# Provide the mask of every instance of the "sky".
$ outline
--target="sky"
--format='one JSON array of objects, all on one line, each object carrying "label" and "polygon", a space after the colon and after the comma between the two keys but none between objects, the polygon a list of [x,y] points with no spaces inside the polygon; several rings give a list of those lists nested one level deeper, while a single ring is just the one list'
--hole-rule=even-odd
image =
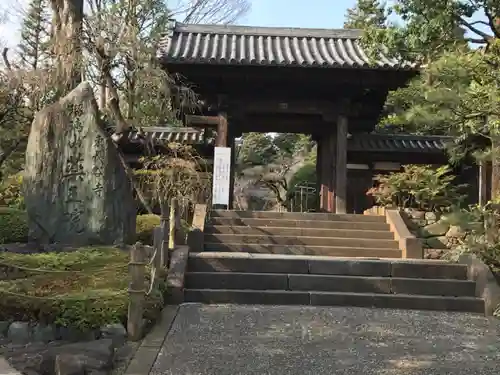
[{"label": "sky", "polygon": [[[252,0],[252,9],[239,23],[246,25],[257,26],[265,26],[319,28],[342,28],[347,9],[353,6],[356,0]],[[29,0],[0,0],[0,10],[2,6],[9,18],[9,23],[0,26],[0,37],[4,43],[11,47],[16,45],[19,40],[19,15]]]}]

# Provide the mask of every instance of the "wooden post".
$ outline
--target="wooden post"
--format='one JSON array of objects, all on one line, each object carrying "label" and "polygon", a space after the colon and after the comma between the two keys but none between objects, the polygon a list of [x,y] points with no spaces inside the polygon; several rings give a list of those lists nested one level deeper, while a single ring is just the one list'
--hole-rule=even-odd
[{"label": "wooden post", "polygon": [[172,198],[170,207],[169,228],[169,244],[168,246],[169,250],[173,250],[178,242],[178,234],[179,224],[180,218],[178,214],[179,209],[178,208],[178,202],[177,198]]},{"label": "wooden post", "polygon": [[160,263],[162,267],[168,267],[169,257],[168,244],[169,246],[169,225],[167,225],[167,221],[168,222],[166,217],[162,216],[161,221],[161,234]]},{"label": "wooden post", "polygon": [[347,145],[348,123],[347,117],[344,115],[340,115],[337,122],[336,157],[336,164],[335,203],[335,212],[344,214],[346,213],[347,193]]},{"label": "wooden post", "polygon": [[480,161],[479,164],[479,176],[478,180],[479,188],[479,194],[478,201],[479,205],[484,206],[487,202],[487,163],[484,161]]},{"label": "wooden post", "polygon": [[129,295],[129,300],[127,326],[127,330],[130,340],[137,341],[142,338],[142,324],[144,308],[145,291],[145,274],[146,258],[144,246],[139,242],[131,247],[129,266],[130,283],[128,291]]},{"label": "wooden post", "polygon": [[227,147],[228,143],[228,127],[227,114],[223,112],[222,111],[219,115],[219,122],[217,126],[217,130],[216,145],[218,147]]},{"label": "wooden post", "polygon": [[154,253],[153,251],[154,257],[153,262],[154,266],[158,269],[162,267],[162,256],[161,252],[163,237],[162,228],[160,225],[159,227],[155,227],[153,230],[153,245]]}]

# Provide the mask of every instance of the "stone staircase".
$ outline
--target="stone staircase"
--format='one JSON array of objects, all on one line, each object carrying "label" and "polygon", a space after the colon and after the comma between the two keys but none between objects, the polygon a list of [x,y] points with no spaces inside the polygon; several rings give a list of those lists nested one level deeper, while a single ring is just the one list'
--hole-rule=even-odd
[{"label": "stone staircase", "polygon": [[205,229],[203,252],[189,254],[184,287],[184,302],[291,305],[348,306],[458,311],[485,313],[484,300],[475,297],[476,283],[467,279],[467,266],[440,261],[396,259],[402,257],[398,245],[383,217],[355,215],[311,214],[257,212],[213,211]]},{"label": "stone staircase", "polygon": [[204,244],[204,251],[215,251],[284,254],[354,257],[401,258],[401,252],[398,247],[398,243],[389,229],[384,217],[346,214],[300,213],[252,211],[212,211],[210,219],[205,227]]}]

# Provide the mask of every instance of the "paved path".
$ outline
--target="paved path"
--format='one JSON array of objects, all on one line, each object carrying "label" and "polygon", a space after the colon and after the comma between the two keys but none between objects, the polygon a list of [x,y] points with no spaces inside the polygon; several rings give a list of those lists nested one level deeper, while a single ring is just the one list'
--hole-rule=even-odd
[{"label": "paved path", "polygon": [[464,374],[500,374],[500,321],[470,314],[377,309],[262,306],[240,306],[226,305],[210,306],[195,304],[187,304],[181,306],[152,368],[151,375],[182,375],[295,374],[299,375],[342,374],[358,375],[381,374],[427,375]]}]

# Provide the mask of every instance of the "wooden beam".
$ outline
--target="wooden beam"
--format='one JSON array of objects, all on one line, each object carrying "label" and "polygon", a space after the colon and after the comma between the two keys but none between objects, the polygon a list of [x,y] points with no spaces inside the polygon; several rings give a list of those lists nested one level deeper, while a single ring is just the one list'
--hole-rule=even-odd
[{"label": "wooden beam", "polygon": [[339,115],[337,124],[336,155],[336,172],[335,195],[335,212],[345,214],[347,207],[347,145],[348,123],[348,118],[344,115]]},{"label": "wooden beam", "polygon": [[220,116],[209,116],[189,115],[185,115],[186,125],[195,126],[218,126],[220,122],[221,121]]},{"label": "wooden beam", "polygon": [[232,104],[236,107],[239,112],[251,114],[251,113],[260,114],[270,113],[283,114],[316,114],[320,115],[325,111],[336,105],[335,103],[330,101],[312,100],[299,100],[286,98],[278,99],[279,98],[257,99],[253,97],[244,98],[239,98],[233,99]]}]

